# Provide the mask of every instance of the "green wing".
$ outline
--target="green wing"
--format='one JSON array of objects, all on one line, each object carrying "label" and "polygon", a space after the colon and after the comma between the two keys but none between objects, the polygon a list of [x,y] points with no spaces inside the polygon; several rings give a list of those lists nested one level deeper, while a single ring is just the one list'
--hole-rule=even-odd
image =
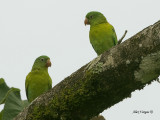
[{"label": "green wing", "polygon": [[49,83],[48,85],[49,91],[52,87],[52,80],[49,75]]},{"label": "green wing", "polygon": [[47,72],[39,71],[33,71],[31,72],[27,75],[25,85],[26,91],[26,95],[29,102],[33,101],[34,99],[42,94],[47,91],[51,89],[52,87],[52,81],[48,73]]},{"label": "green wing", "polygon": [[98,55],[99,55],[108,50],[112,47],[116,45],[117,43],[117,38],[114,28],[111,24],[107,23],[103,23],[105,24],[101,24],[94,26],[91,27],[89,37],[90,37],[90,41],[94,49]]},{"label": "green wing", "polygon": [[31,72],[27,75],[25,83],[25,87],[27,99],[28,99],[28,87],[30,79],[31,73]]},{"label": "green wing", "polygon": [[112,26],[113,35],[113,39],[114,47],[117,43],[117,37],[114,27]]}]

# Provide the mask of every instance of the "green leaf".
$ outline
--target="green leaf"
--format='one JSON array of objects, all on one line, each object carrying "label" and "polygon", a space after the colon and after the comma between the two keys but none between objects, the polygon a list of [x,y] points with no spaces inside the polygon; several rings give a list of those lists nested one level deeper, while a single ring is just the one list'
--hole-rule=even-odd
[{"label": "green leaf", "polygon": [[27,100],[22,101],[21,98],[20,94],[20,90],[16,88],[9,88],[6,84],[3,78],[0,78],[0,104],[4,104],[3,103],[5,104],[4,107],[3,111],[0,112],[0,120],[13,120],[13,118],[17,116],[25,107],[29,104]]},{"label": "green leaf", "polygon": [[27,100],[23,101],[21,99],[20,94],[20,90],[16,88],[11,88],[8,93],[5,103],[4,108],[2,120],[13,120],[13,118],[17,116],[24,108],[25,107],[29,104]]},{"label": "green leaf", "polygon": [[0,104],[2,104],[6,101],[5,100],[7,93],[9,90],[10,89],[6,84],[3,78],[0,78]]},{"label": "green leaf", "polygon": [[3,109],[0,113],[0,120],[2,120]]},{"label": "green leaf", "polygon": [[23,108],[27,107],[30,103],[29,104],[28,100],[23,100],[22,103],[23,104]]}]

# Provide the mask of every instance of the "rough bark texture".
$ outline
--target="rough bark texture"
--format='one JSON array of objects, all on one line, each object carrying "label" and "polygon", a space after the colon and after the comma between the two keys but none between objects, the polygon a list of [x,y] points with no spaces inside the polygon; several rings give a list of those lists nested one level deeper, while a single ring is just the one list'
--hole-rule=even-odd
[{"label": "rough bark texture", "polygon": [[108,51],[99,56],[86,65],[81,68],[65,79],[58,84],[48,92],[42,95],[32,102],[30,106],[23,110],[14,120],[88,120],[102,112],[106,109],[121,101],[126,98],[130,96],[131,92],[132,92],[138,89],[142,89],[145,85],[150,83],[158,77],[160,73],[160,21],[146,28],[121,44],[114,47]]}]

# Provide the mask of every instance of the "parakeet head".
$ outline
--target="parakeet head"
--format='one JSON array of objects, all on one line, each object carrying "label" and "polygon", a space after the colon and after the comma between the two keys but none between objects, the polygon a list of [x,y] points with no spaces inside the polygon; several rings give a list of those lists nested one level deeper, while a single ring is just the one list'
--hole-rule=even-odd
[{"label": "parakeet head", "polygon": [[86,25],[90,25],[88,24],[92,25],[90,26],[95,25],[103,23],[106,23],[107,21],[105,17],[102,13],[96,11],[93,11],[89,12],[86,16],[84,23]]},{"label": "parakeet head", "polygon": [[48,69],[46,68],[51,67],[51,62],[49,57],[47,56],[43,56],[45,55],[38,57],[35,61],[33,65],[32,70],[39,69],[37,70],[44,69]]}]

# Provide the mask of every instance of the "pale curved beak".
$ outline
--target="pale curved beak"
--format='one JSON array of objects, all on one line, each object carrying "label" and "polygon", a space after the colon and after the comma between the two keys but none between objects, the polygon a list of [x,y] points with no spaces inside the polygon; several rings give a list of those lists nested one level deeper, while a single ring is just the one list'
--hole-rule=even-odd
[{"label": "pale curved beak", "polygon": [[48,59],[46,65],[47,67],[51,67],[51,63],[50,59]]},{"label": "pale curved beak", "polygon": [[85,26],[89,24],[90,24],[88,19],[86,17],[84,21]]}]

